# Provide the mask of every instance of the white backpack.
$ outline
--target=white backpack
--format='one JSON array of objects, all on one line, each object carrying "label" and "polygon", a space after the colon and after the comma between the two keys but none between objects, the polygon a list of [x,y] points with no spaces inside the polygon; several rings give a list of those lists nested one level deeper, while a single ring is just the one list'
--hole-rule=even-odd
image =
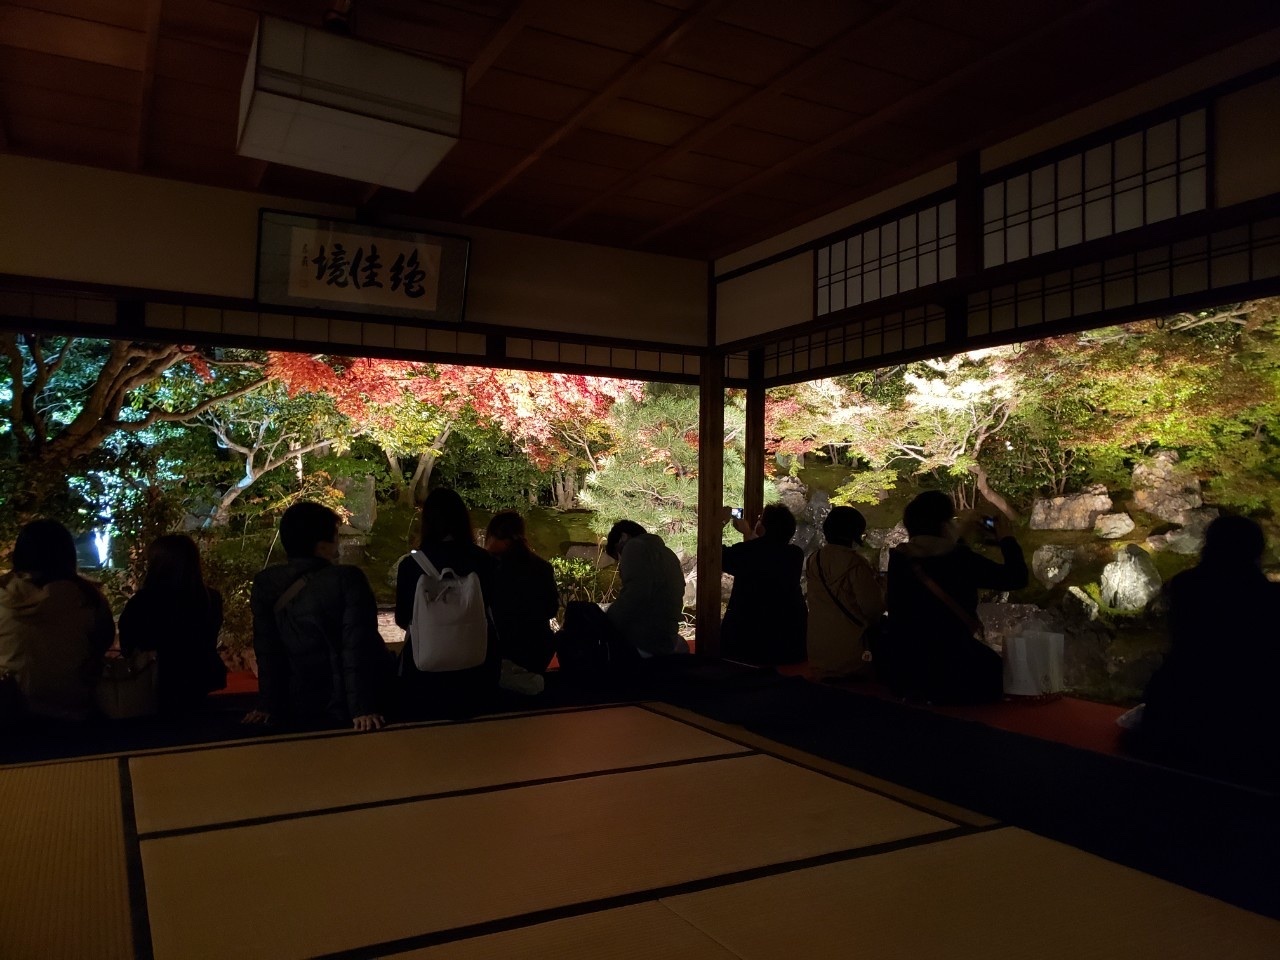
[{"label": "white backpack", "polygon": [[488,624],[480,579],[474,572],[459,577],[450,567],[439,572],[425,555],[416,550],[410,553],[425,573],[417,582],[409,635],[415,665],[420,671],[439,672],[460,670],[479,666],[486,658],[488,639]]}]

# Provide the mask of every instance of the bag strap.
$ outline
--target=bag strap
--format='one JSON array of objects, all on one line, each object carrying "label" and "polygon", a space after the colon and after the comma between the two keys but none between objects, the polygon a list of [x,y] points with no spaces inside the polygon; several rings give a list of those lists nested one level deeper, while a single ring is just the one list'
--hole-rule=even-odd
[{"label": "bag strap", "polygon": [[831,599],[845,616],[856,626],[862,629],[866,629],[866,622],[850,611],[836,595],[827,581],[822,565],[821,550],[814,554],[820,581]]},{"label": "bag strap", "polygon": [[940,585],[924,571],[919,562],[914,562],[911,567],[915,575],[922,584],[937,598],[946,606],[948,610],[966,625],[972,633],[975,639],[985,642],[985,628],[979,620],[958,604],[956,600],[944,591]]},{"label": "bag strap", "polygon": [[280,596],[273,606],[273,612],[277,617],[288,608],[305,587],[310,578],[310,573],[301,576],[292,582]]},{"label": "bag strap", "polygon": [[443,577],[443,572],[438,570],[425,554],[417,550],[413,550],[410,554],[422,569],[422,570],[433,578],[438,580]]}]

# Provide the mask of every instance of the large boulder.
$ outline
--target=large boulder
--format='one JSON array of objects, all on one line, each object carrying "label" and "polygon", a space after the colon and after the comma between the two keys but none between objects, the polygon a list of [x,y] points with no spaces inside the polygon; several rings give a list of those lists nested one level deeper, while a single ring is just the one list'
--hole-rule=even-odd
[{"label": "large boulder", "polygon": [[347,565],[360,565],[365,557],[365,550],[370,537],[365,533],[351,531],[345,526],[340,529],[337,563]]},{"label": "large boulder", "polygon": [[824,545],[822,526],[831,509],[830,496],[826,491],[816,490],[811,495],[802,513],[797,516],[797,530],[791,542],[801,547],[806,557]]},{"label": "large boulder", "polygon": [[[798,519],[804,515],[808,504],[808,487],[796,477],[784,476],[774,481],[780,502],[786,506]],[[755,518],[751,518],[753,522]]]},{"label": "large boulder", "polygon": [[1116,559],[1104,568],[1101,579],[1101,597],[1104,604],[1114,609],[1124,611],[1135,611],[1145,609],[1148,604],[1160,594],[1162,579],[1148,553],[1136,544],[1127,544],[1120,550]]},{"label": "large boulder", "polygon": [[1104,539],[1118,539],[1132,532],[1135,528],[1135,523],[1127,513],[1121,512],[1102,515],[1095,520],[1094,530],[1095,534]]},{"label": "large boulder", "polygon": [[376,483],[373,476],[367,475],[361,477],[341,477],[334,481],[334,487],[343,493],[343,507],[351,513],[343,527],[344,533],[353,531],[366,534],[371,531],[377,516],[376,499]]},{"label": "large boulder", "polygon": [[1065,580],[1072,568],[1075,552],[1074,547],[1058,545],[1045,545],[1036,549],[1033,554],[1031,563],[1032,573],[1040,583],[1047,587],[1051,587]]},{"label": "large boulder", "polygon": [[1132,474],[1133,504],[1138,509],[1172,523],[1187,524],[1189,513],[1203,505],[1199,480],[1178,465],[1179,457],[1175,451],[1165,450],[1157,453],[1154,457],[1135,466]]},{"label": "large boulder", "polygon": [[1184,522],[1180,528],[1161,534],[1148,537],[1146,543],[1152,550],[1164,550],[1183,555],[1196,555],[1202,550],[1208,525],[1218,516],[1219,512],[1215,507],[1201,507],[1183,512]]},{"label": "large boulder", "polygon": [[1114,639],[1113,628],[1098,616],[1098,606],[1079,587],[1070,587],[1061,607],[1064,623],[1064,682],[1068,689],[1097,691],[1106,689],[1109,682],[1109,668],[1107,652]]},{"label": "large boulder", "polygon": [[1035,500],[1029,527],[1039,530],[1092,530],[1099,517],[1111,511],[1113,503],[1104,486],[1095,484],[1079,494]]}]

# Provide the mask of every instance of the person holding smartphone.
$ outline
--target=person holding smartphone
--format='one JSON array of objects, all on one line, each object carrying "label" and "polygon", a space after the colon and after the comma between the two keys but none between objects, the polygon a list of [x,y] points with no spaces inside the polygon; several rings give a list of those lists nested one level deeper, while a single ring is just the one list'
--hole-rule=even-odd
[{"label": "person holding smartphone", "polygon": [[766,507],[754,526],[741,516],[741,509],[726,507],[722,509],[722,523],[731,523],[745,537],[742,543],[723,548],[722,560],[724,572],[735,577],[721,631],[722,652],[726,658],[757,665],[769,665],[798,662],[804,659],[807,612],[800,583],[804,557],[801,548],[790,542],[796,531],[796,521],[787,506],[776,504]]},{"label": "person holding smartphone", "polygon": [[[889,615],[888,637],[877,657],[877,669],[896,695],[936,702],[995,702],[1003,697],[1003,667],[1000,655],[986,645],[977,611],[980,589],[1013,590],[1026,586],[1028,573],[1023,552],[1003,517],[981,517],[969,512],[957,519],[950,496],[938,490],[918,495],[904,510],[903,522],[911,539],[891,551],[888,572],[887,606]],[[977,542],[998,546],[1003,562],[998,563],[972,550],[967,544]]]}]

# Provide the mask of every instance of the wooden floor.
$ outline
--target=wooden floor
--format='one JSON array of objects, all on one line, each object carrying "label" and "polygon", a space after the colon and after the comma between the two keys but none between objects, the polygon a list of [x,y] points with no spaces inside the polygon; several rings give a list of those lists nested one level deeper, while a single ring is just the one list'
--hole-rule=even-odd
[{"label": "wooden floor", "polygon": [[994,958],[1274,957],[1280,955],[1280,924],[1066,846],[659,703],[592,708],[397,727],[373,735],[315,734],[0,769],[0,799],[7,816],[0,847],[0,956],[7,960],[263,958],[697,958],[885,957]]}]

